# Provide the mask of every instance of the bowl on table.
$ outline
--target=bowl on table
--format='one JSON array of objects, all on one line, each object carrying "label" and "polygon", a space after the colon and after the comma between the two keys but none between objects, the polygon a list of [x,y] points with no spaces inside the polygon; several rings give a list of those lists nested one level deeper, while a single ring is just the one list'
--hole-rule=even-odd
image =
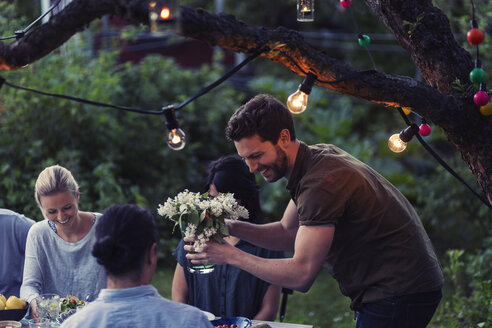
[{"label": "bowl on table", "polygon": [[230,328],[234,324],[238,326],[238,328],[247,328],[251,327],[252,324],[251,320],[245,317],[225,317],[210,321],[214,327],[219,327],[225,325],[226,325]]},{"label": "bowl on table", "polygon": [[[0,328],[18,328],[22,326],[22,325],[19,321],[5,320],[1,320],[0,323]],[[2,311],[4,311],[3,309]]]},{"label": "bowl on table", "polygon": [[26,314],[28,309],[28,305],[23,309],[10,309],[0,310],[0,321],[20,321]]}]

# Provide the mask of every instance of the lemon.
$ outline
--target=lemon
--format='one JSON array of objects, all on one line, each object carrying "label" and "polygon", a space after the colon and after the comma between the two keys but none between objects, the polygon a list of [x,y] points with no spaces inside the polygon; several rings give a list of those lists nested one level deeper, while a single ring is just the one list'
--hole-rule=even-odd
[{"label": "lemon", "polygon": [[6,309],[22,309],[26,307],[26,302],[23,300],[13,295],[9,297],[6,302]]},{"label": "lemon", "polygon": [[0,294],[0,307],[3,307],[0,309],[4,309],[6,305],[6,301],[7,301],[5,296],[2,294]]}]

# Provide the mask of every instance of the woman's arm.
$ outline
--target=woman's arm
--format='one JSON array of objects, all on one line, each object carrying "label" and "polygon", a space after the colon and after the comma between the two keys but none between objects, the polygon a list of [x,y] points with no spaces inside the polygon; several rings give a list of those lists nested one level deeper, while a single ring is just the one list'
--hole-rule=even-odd
[{"label": "woman's arm", "polygon": [[35,299],[41,292],[41,288],[42,284],[41,279],[42,276],[41,271],[41,267],[37,256],[38,247],[31,230],[28,234],[26,242],[25,259],[24,263],[23,280],[20,290],[20,298],[24,299],[31,307],[30,313],[32,317],[38,317],[36,306]]},{"label": "woman's arm", "polygon": [[187,304],[188,300],[188,288],[185,277],[183,267],[177,262],[172,284],[172,300],[178,302]]},{"label": "woman's arm", "polygon": [[269,285],[269,286],[263,298],[262,306],[259,312],[255,315],[254,320],[258,320],[275,321],[277,313],[279,307],[281,291],[282,287],[275,285]]}]

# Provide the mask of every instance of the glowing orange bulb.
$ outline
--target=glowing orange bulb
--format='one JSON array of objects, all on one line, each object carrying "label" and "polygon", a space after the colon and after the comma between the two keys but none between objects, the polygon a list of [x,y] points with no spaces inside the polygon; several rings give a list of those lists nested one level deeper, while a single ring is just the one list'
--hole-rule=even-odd
[{"label": "glowing orange bulb", "polygon": [[305,93],[301,91],[297,90],[297,91],[289,96],[287,100],[287,106],[291,113],[295,114],[299,114],[305,111],[307,107],[308,99],[308,95]]},{"label": "glowing orange bulb", "polygon": [[185,134],[181,129],[177,128],[176,128],[169,131],[168,136],[168,145],[171,149],[176,150],[180,150],[184,148],[186,143],[186,138]]},{"label": "glowing orange bulb", "polygon": [[160,18],[166,20],[170,18],[170,9],[168,7],[164,7],[161,11],[160,16]]},{"label": "glowing orange bulb", "polygon": [[399,134],[394,134],[389,138],[388,142],[388,146],[390,150],[396,153],[397,153],[401,152],[406,149],[407,143],[401,140]]}]

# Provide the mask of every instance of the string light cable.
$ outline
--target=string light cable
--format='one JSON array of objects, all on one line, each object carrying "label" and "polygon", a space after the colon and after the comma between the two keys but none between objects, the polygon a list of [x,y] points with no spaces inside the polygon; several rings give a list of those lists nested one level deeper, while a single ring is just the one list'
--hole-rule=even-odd
[{"label": "string light cable", "polygon": [[[171,105],[165,106],[160,111],[121,106],[108,104],[65,95],[50,93],[20,86],[10,83],[0,75],[0,88],[4,85],[17,89],[42,95],[60,98],[95,106],[115,109],[148,115],[163,115],[166,119],[166,125],[169,131],[168,143],[172,149],[179,150],[183,148],[185,143],[185,137],[175,117],[175,111],[184,107],[201,96],[207,93],[225,81],[248,63],[269,49],[266,47],[261,47],[240,63],[231,69],[223,76],[177,106]],[[315,72],[305,72],[296,61],[284,52],[279,51],[295,65],[306,77],[305,81],[300,85],[300,89],[310,92],[315,81],[325,84],[333,84],[340,83],[346,80],[355,78],[363,74],[376,73],[374,62],[367,47],[368,42],[364,35],[359,34],[359,43],[365,47],[373,64],[374,69],[359,71],[348,74],[336,80],[328,81],[322,80],[318,78]],[[411,139],[413,133],[422,145],[442,166],[463,184],[478,198],[491,209],[492,207],[487,201],[474,190],[422,139],[419,133],[415,133],[415,124],[410,122],[406,115],[401,108],[397,108],[400,114],[411,130],[407,141]],[[23,37],[27,31],[50,12],[59,4],[61,0],[59,0],[49,8],[50,9],[24,29],[16,32],[14,36],[6,37],[1,37],[0,40]],[[354,15],[350,9],[352,17],[357,28]],[[349,0],[341,0],[341,2],[348,3],[350,8]],[[478,54],[478,46],[477,49],[477,63],[479,63]]]},{"label": "string light cable", "polygon": [[[90,105],[101,107],[111,108],[148,115],[163,115],[168,106],[165,107],[159,111],[128,107],[109,104],[66,95],[51,93],[16,85],[7,81],[7,80],[0,75],[0,88],[4,85],[17,89],[42,95],[65,99]],[[261,48],[248,57],[236,66],[231,69],[224,75],[217,80],[201,90],[196,94],[192,96],[180,104],[174,107],[176,111],[182,108],[191,102],[210,91],[222,83],[248,63],[267,50],[267,48]]]},{"label": "string light cable", "polygon": [[[479,194],[471,187],[446,163],[429,145],[424,141],[422,137],[419,133],[415,133],[415,136],[420,143],[437,161],[440,164],[453,176],[457,179],[475,195],[479,199],[490,209],[492,209],[492,205]],[[397,108],[400,114],[408,126],[414,126],[415,124],[411,122],[401,108]]]},{"label": "string light cable", "polygon": [[367,35],[363,35],[360,33],[358,25],[354,14],[352,10],[351,1],[352,0],[340,0],[340,4],[345,8],[349,8],[348,9],[351,15],[352,20],[358,36],[358,41],[360,46],[364,47],[368,56],[369,57],[374,69],[376,70],[376,67],[375,62],[368,48],[368,46],[370,42],[370,37]]},{"label": "string light cable", "polygon": [[57,0],[45,13],[40,16],[28,26],[22,30],[18,30],[14,32],[14,35],[5,37],[0,37],[0,41],[11,39],[17,39],[17,40],[25,36],[26,33],[35,25],[41,20],[55,8],[58,6],[61,1],[62,0]]},{"label": "string light cable", "polygon": [[240,63],[231,69],[225,74],[217,80],[204,88],[177,106],[171,105],[165,106],[159,111],[122,106],[113,105],[84,99],[65,95],[50,93],[20,86],[10,83],[0,76],[0,89],[4,84],[10,87],[21,90],[31,92],[42,95],[65,99],[95,106],[110,108],[142,114],[149,115],[164,115],[166,126],[168,130],[168,137],[167,142],[169,147],[173,150],[180,150],[184,148],[186,143],[186,134],[179,128],[179,124],[175,115],[175,111],[180,109],[213,89],[225,81],[244,66],[264,52],[269,51],[269,47],[263,46],[254,52]]}]

